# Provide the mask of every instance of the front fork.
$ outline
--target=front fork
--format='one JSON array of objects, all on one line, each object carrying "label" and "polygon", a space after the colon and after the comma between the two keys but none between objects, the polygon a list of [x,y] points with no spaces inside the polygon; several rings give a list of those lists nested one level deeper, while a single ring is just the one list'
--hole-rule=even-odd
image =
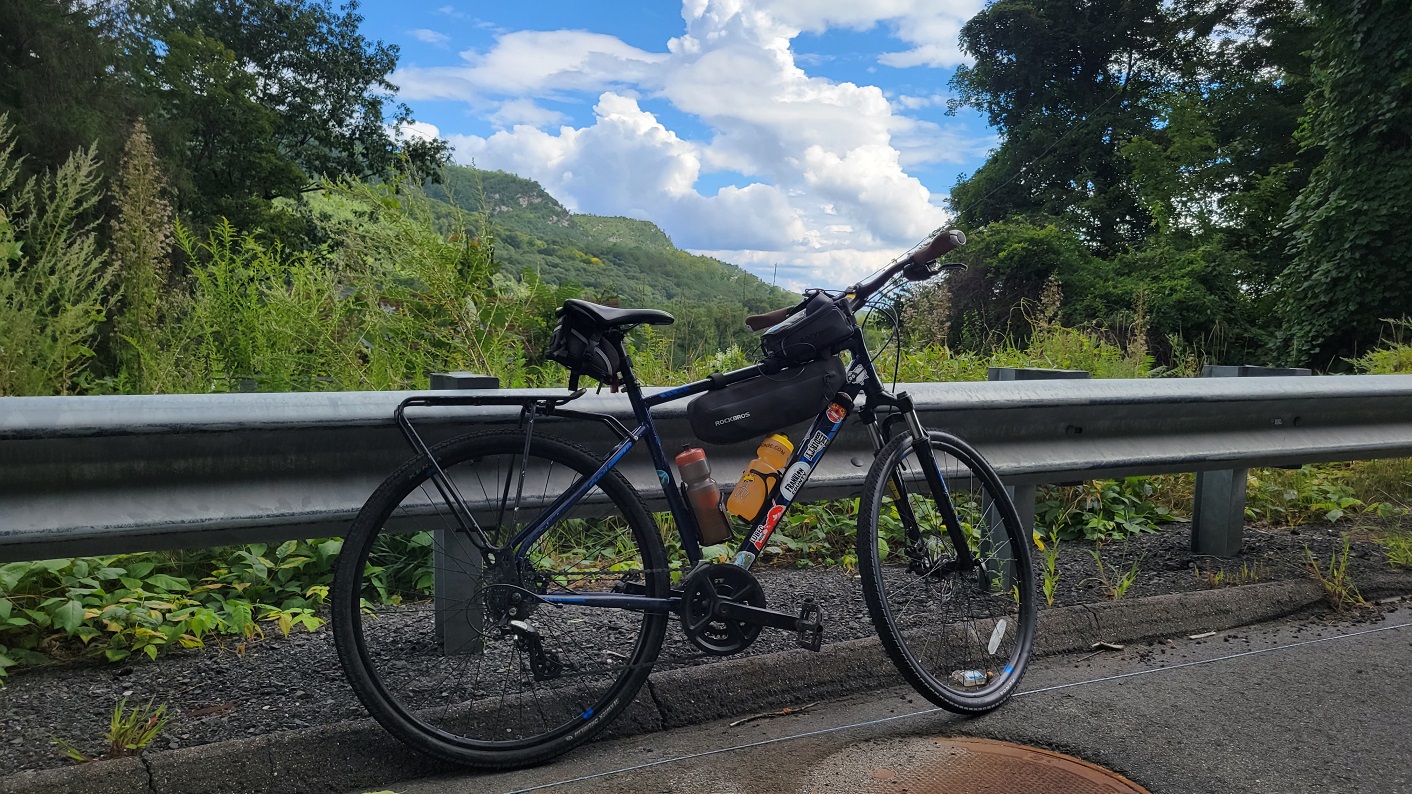
[{"label": "front fork", "polygon": [[[949,490],[937,466],[931,448],[929,434],[922,424],[916,410],[909,397],[905,393],[897,395],[897,402],[911,435],[913,452],[917,464],[920,468],[956,552],[955,570],[968,571],[978,565],[971,551],[950,497]],[[909,548],[918,548],[923,541],[921,528],[910,503],[908,486],[899,469],[890,473],[888,485],[906,534]],[[866,425],[877,454],[889,440],[876,421]]]}]

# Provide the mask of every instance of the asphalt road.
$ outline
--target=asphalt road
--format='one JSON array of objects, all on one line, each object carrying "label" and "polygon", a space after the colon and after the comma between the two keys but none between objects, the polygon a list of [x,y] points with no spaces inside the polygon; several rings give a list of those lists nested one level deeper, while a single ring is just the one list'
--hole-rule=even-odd
[{"label": "asphalt road", "polygon": [[804,712],[732,726],[726,722],[588,745],[550,765],[507,773],[469,773],[359,789],[404,794],[435,794],[536,791],[629,794],[664,792],[856,792],[872,786],[929,752],[928,738],[945,735],[982,736],[1059,750],[1121,773],[1156,794],[1349,792],[1412,793],[1412,608],[1406,604],[1370,621],[1289,620],[1238,629],[1198,641],[1184,637],[1112,651],[1054,656],[1033,663],[1017,697],[995,713],[968,721],[933,709],[908,689],[891,689],[863,697],[818,704]]}]

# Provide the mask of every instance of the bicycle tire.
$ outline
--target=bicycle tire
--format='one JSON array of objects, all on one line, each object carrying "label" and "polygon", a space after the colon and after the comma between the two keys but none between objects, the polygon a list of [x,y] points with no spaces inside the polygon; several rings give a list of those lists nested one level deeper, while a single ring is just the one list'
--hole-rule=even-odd
[{"label": "bicycle tire", "polygon": [[[967,572],[945,567],[956,559],[956,549],[917,461],[910,432],[903,432],[879,451],[867,477],[859,509],[858,552],[865,599],[884,648],[903,677],[932,703],[959,714],[980,714],[996,708],[1011,696],[1023,675],[1033,644],[1037,606],[1028,536],[998,476],[981,455],[959,438],[932,430],[928,443],[947,488],[945,497],[957,513],[967,542],[982,565]],[[903,504],[897,486],[899,476],[907,494],[905,503],[915,518],[917,536],[908,535],[899,507]],[[1008,581],[1002,581],[1006,559],[1009,563]]]},{"label": "bicycle tire", "polygon": [[[548,531],[519,550],[525,563],[510,564],[513,554],[481,555],[471,550],[437,487],[429,457],[409,460],[376,489],[353,523],[337,563],[333,593],[333,627],[339,658],[351,686],[371,715],[396,738],[429,755],[475,768],[504,768],[534,764],[565,752],[599,732],[627,707],[647,678],[663,641],[668,614],[547,603],[525,596],[516,586],[541,595],[608,591],[627,582],[644,595],[666,598],[670,587],[661,537],[639,494],[617,470],[611,471]],[[527,447],[521,431],[490,431],[456,438],[433,447],[431,453],[498,548],[574,481],[596,471],[601,462],[578,445],[535,433]],[[509,622],[510,601],[517,598],[521,627]],[[440,619],[428,588],[442,590]]]}]

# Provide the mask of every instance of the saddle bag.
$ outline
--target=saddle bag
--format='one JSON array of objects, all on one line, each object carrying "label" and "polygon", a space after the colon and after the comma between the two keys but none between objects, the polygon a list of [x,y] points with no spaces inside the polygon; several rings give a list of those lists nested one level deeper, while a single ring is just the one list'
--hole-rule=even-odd
[{"label": "saddle bag", "polygon": [[816,293],[801,311],[765,331],[761,339],[762,351],[766,357],[792,363],[810,362],[839,353],[854,331],[855,321],[841,304],[842,299],[834,299],[822,293]]},{"label": "saddle bag", "polygon": [[693,434],[703,442],[714,444],[732,444],[764,436],[810,419],[821,413],[846,382],[846,371],[836,355],[825,359],[737,383],[699,396],[688,405],[688,418]]},{"label": "saddle bag", "polygon": [[555,312],[559,318],[547,351],[547,358],[566,367],[571,373],[570,389],[577,388],[578,376],[585,375],[607,385],[616,387],[620,384],[621,360],[616,346],[596,325],[593,319],[568,303]]}]

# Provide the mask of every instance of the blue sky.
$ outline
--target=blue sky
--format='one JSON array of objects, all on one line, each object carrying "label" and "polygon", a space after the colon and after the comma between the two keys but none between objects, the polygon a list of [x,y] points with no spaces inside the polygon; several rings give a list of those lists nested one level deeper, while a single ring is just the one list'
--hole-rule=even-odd
[{"label": "blue sky", "polygon": [[680,2],[384,2],[372,0],[364,5],[364,34],[401,47],[399,69],[391,76],[422,129],[452,141],[456,161],[533,178],[574,211],[643,218],[655,222],[682,248],[719,257],[770,279],[777,265],[781,286],[840,286],[870,272],[945,223],[944,198],[958,177],[977,168],[996,139],[977,113],[964,110],[947,117],[948,82],[962,58],[955,38],[960,26],[981,7],[981,0],[694,0]]}]

